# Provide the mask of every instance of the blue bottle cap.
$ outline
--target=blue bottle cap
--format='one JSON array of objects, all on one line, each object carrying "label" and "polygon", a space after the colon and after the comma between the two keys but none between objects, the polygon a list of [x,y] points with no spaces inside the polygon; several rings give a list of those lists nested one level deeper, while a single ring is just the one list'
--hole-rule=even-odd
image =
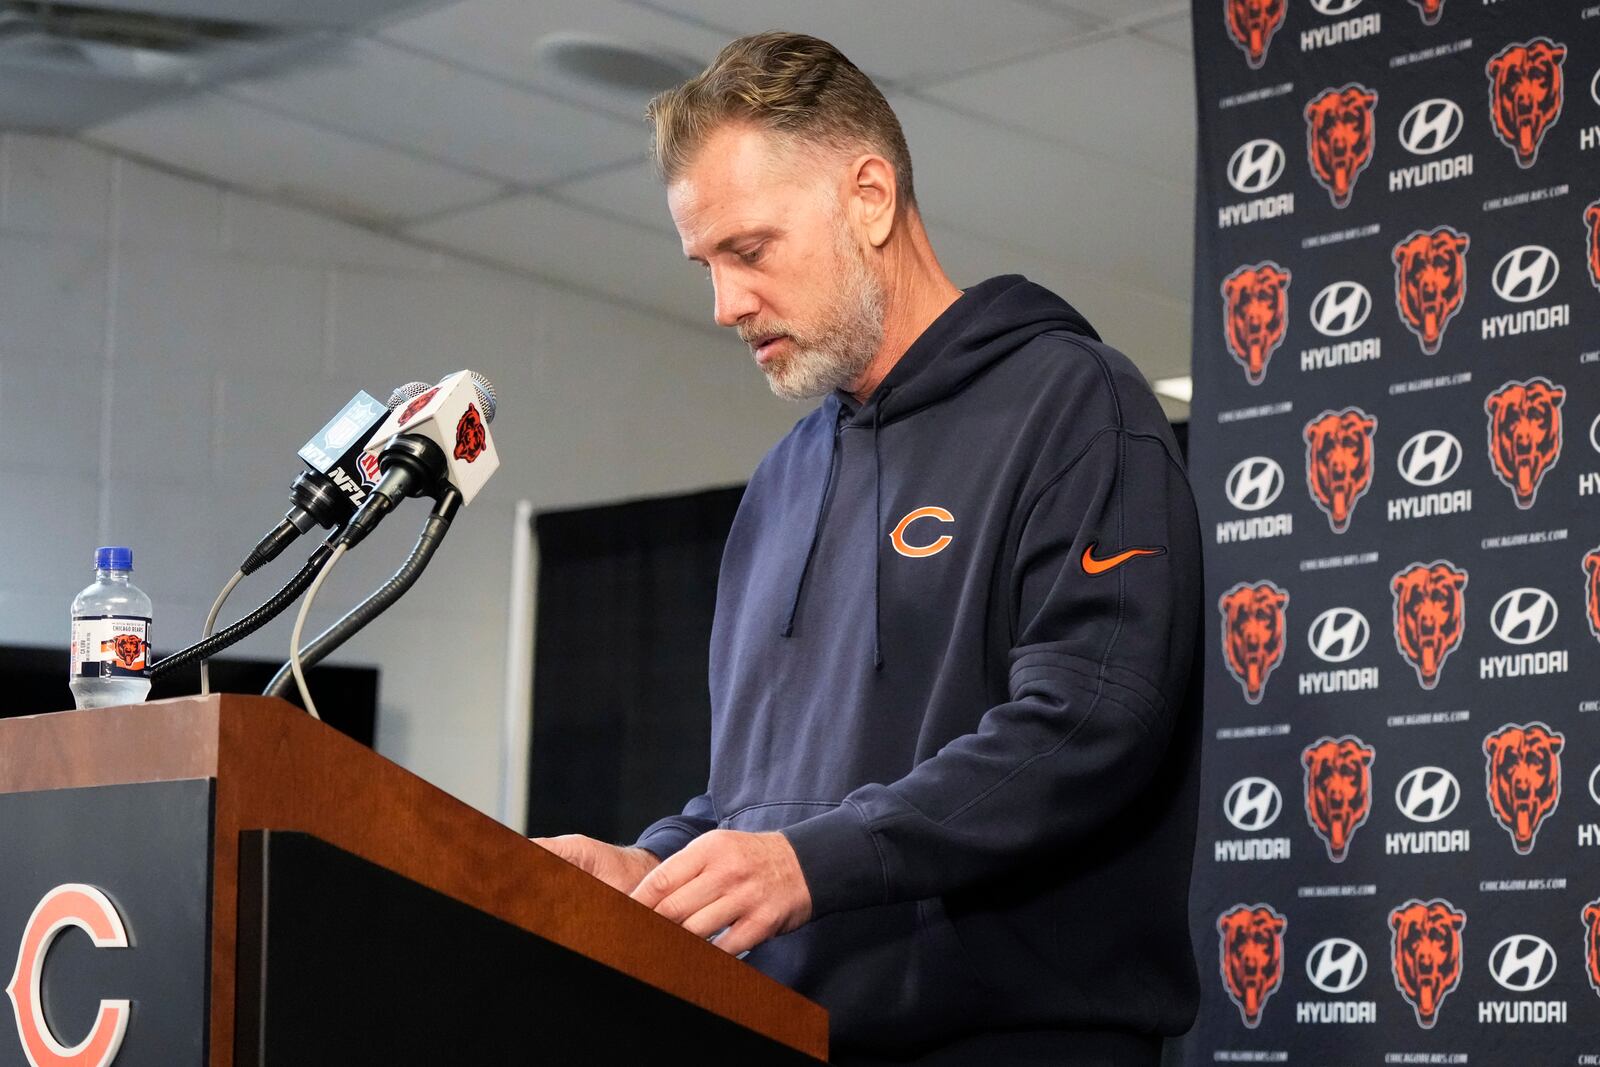
[{"label": "blue bottle cap", "polygon": [[131,547],[116,547],[98,547],[95,554],[95,565],[97,569],[131,571],[133,566],[133,557]]}]

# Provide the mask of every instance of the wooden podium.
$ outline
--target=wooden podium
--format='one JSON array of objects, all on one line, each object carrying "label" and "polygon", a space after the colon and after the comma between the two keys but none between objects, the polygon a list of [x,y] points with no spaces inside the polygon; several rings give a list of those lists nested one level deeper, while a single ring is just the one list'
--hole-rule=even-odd
[{"label": "wooden podium", "polygon": [[[662,1055],[699,1062],[804,1063],[827,1058],[827,1017],[820,1007],[629,900],[512,831],[280,700],[226,695],[0,720],[0,976],[11,981],[0,1009],[0,1067],[34,1061],[96,1065],[90,1043],[121,1027],[115,1067],[410,1062],[489,1063],[636,1063]],[[121,919],[128,952],[84,915]],[[76,918],[46,926],[51,908]],[[49,1059],[64,1048],[78,1059]]]}]

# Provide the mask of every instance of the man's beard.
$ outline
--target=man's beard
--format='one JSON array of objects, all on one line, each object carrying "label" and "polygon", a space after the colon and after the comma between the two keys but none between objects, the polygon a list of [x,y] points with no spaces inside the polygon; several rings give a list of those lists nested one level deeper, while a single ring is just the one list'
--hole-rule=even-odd
[{"label": "man's beard", "polygon": [[883,340],[886,298],[883,284],[868,265],[860,248],[855,244],[841,210],[837,219],[835,254],[839,272],[837,285],[816,326],[801,333],[785,322],[771,322],[739,327],[744,339],[781,334],[788,336],[791,352],[771,358],[763,368],[774,395],[793,401],[815,399],[860,379],[879,349]]}]

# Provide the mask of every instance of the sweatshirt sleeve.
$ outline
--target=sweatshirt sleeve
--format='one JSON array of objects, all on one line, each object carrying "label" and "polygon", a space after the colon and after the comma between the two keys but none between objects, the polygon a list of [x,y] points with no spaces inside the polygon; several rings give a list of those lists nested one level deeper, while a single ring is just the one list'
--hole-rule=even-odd
[{"label": "sweatshirt sleeve", "polygon": [[838,807],[783,830],[795,849],[812,895],[814,914],[941,895],[1090,840],[1136,798],[1160,764],[1181,707],[1200,616],[1201,576],[1197,519],[1187,480],[1159,437],[1109,428],[1098,433],[1067,466],[1042,486],[1021,520],[1009,585],[1013,627],[1006,701],[984,711],[975,731],[953,740],[898,781],[858,787]]},{"label": "sweatshirt sleeve", "polygon": [[634,844],[656,855],[658,859],[665,860],[685,847],[696,837],[717,828],[718,823],[708,794],[702,794],[690,800],[680,814],[661,819],[647,827]]}]

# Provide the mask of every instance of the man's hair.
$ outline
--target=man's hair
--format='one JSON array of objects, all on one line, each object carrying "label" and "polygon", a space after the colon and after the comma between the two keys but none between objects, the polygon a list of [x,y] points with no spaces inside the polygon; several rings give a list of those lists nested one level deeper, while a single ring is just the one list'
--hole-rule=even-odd
[{"label": "man's hair", "polygon": [[810,145],[837,151],[866,148],[885,157],[895,169],[897,198],[905,209],[915,205],[910,154],[898,119],[875,84],[830,43],[803,34],[771,31],[734,40],[699,75],[654,97],[646,112],[654,124],[653,157],[658,174],[667,184],[679,178],[710,134],[728,123],[748,123],[798,147]]}]

